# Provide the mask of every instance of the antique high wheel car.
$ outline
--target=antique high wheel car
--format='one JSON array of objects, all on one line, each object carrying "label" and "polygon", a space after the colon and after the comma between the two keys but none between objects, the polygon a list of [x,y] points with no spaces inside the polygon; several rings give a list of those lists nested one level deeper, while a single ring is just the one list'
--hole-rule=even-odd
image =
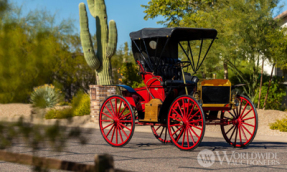
[{"label": "antique high wheel car", "polygon": [[[120,89],[122,95],[114,95],[106,99],[102,104],[99,115],[99,126],[102,134],[107,143],[114,147],[123,146],[129,142],[133,135],[134,129],[136,125],[150,125],[154,136],[162,143],[172,143],[182,150],[193,150],[200,144],[204,136],[206,125],[219,125],[221,129],[223,136],[227,143],[235,147],[243,147],[249,145],[255,137],[258,126],[258,116],[255,107],[248,97],[242,95],[238,95],[235,88],[228,79],[200,79],[195,76],[206,57],[217,35],[216,29],[188,28],[143,28],[145,29],[130,33],[134,58],[139,67],[139,72],[146,87],[134,88],[124,85],[117,85]],[[202,56],[202,49],[206,52]]]}]

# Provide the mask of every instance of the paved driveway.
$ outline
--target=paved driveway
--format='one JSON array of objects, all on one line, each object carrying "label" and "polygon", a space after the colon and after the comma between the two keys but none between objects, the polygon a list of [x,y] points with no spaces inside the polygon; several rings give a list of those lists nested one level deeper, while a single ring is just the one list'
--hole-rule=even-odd
[{"label": "paved driveway", "polygon": [[[200,147],[191,152],[181,151],[172,144],[164,145],[157,141],[151,133],[135,132],[134,135],[129,144],[121,148],[115,148],[110,146],[106,143],[97,129],[93,129],[93,130],[85,132],[85,136],[90,139],[87,145],[80,145],[77,141],[73,141],[68,144],[66,151],[59,153],[52,153],[49,148],[43,150],[39,152],[39,156],[45,156],[79,162],[86,163],[93,163],[93,159],[95,154],[107,153],[113,155],[115,160],[115,167],[121,169],[133,171],[141,171],[145,172],[150,171],[202,171],[206,170],[229,171],[262,171],[287,171],[287,143],[279,142],[255,141],[248,147],[244,149],[236,149],[231,147],[225,142],[223,138],[205,137]],[[30,167],[3,162],[0,162],[0,172],[13,171],[30,171]],[[19,144],[12,148],[12,152],[31,153],[29,149],[22,144]]]}]

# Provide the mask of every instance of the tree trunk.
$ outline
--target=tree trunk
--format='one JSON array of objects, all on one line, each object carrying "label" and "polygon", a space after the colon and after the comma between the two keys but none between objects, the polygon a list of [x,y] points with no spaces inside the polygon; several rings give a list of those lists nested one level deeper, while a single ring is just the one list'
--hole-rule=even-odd
[{"label": "tree trunk", "polygon": [[260,84],[259,93],[258,104],[258,108],[257,106],[258,110],[260,108],[260,104],[261,94],[262,87],[263,73],[264,63],[264,59],[262,59],[262,68],[261,73]]},{"label": "tree trunk", "polygon": [[226,62],[225,60],[223,64],[224,68],[224,79],[228,79],[228,67]]},{"label": "tree trunk", "polygon": [[264,102],[263,110],[265,110],[265,108],[268,96],[269,90],[270,87],[273,74],[274,66],[275,68],[275,62],[272,67],[271,76],[270,77],[269,84],[267,90],[267,91]]}]

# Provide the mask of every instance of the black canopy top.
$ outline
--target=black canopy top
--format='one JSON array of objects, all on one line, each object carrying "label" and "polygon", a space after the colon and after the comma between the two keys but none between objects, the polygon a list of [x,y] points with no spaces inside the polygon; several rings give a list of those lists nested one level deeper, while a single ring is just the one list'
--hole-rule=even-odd
[{"label": "black canopy top", "polygon": [[138,31],[132,32],[131,31],[130,36],[131,40],[136,40],[148,38],[167,37],[173,37],[173,39],[177,39],[178,41],[193,40],[208,39],[212,39],[216,38],[217,34],[217,31],[214,29],[194,28],[186,28],[176,27],[174,28],[145,28]]}]

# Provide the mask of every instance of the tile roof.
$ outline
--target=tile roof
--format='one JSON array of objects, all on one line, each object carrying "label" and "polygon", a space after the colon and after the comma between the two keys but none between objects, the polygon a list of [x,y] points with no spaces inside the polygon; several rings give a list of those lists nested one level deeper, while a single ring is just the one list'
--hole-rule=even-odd
[{"label": "tile roof", "polygon": [[286,17],[287,17],[287,10],[283,12],[274,18],[275,19],[282,19]]}]

